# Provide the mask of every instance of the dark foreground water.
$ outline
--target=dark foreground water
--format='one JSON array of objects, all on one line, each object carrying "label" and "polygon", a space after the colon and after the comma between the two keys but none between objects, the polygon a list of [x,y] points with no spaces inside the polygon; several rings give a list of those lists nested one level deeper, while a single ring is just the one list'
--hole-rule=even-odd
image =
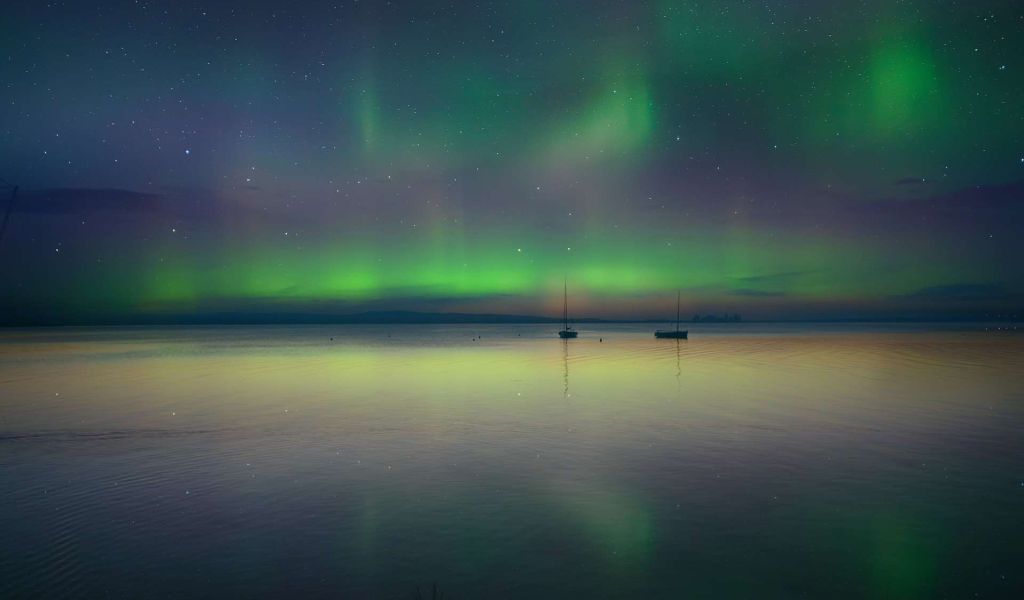
[{"label": "dark foreground water", "polygon": [[447,598],[1012,598],[1024,588],[1024,336],[981,327],[784,326],[726,325],[693,328],[690,341],[655,340],[646,326],[586,328],[568,344],[554,337],[555,326],[279,327],[8,330],[0,336],[0,597],[412,598],[435,581]]}]

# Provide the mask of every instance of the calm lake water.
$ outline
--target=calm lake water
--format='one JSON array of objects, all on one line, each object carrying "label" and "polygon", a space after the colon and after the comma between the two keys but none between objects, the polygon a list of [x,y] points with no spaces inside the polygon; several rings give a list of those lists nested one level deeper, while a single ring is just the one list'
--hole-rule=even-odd
[{"label": "calm lake water", "polygon": [[648,325],[582,326],[580,339],[562,342],[554,325],[223,327],[5,330],[0,340],[0,597],[412,598],[435,582],[447,598],[1010,598],[1024,588],[1024,335],[980,326],[771,326],[746,324],[692,326],[689,341],[655,340]]}]

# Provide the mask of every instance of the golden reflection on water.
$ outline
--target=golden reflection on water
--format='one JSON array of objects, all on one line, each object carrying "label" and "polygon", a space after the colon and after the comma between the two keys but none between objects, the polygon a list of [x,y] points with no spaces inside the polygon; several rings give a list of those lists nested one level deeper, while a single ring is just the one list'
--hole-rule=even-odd
[{"label": "golden reflection on water", "polygon": [[[0,465],[27,495],[4,508],[9,518],[33,516],[28,493],[52,484],[45,469],[28,473],[18,465],[47,463],[56,455],[85,473],[101,458],[105,465],[91,481],[137,482],[139,499],[119,498],[125,511],[160,510],[144,499],[155,488],[187,488],[208,528],[237,506],[273,515],[328,556],[331,568],[380,592],[397,570],[444,572],[467,592],[479,592],[510,563],[551,588],[568,592],[647,589],[653,595],[683,590],[678,570],[693,593],[749,594],[786,567],[774,563],[772,551],[843,573],[864,585],[861,596],[925,597],[937,588],[943,557],[931,550],[936,540],[953,545],[943,522],[960,516],[958,491],[935,487],[953,477],[985,477],[958,483],[967,490],[1008,474],[1007,438],[1023,423],[1024,347],[1019,337],[965,332],[697,335],[686,341],[652,339],[649,332],[622,329],[563,342],[534,327],[476,330],[469,328],[417,329],[406,339],[382,338],[378,329],[274,329],[41,333],[5,333],[0,340],[1,434],[9,452]],[[553,573],[545,558],[552,551],[574,555],[579,572]],[[957,450],[980,441],[1000,447],[977,470],[977,456]],[[716,561],[748,562],[748,579],[716,571]],[[67,498],[79,504],[110,502],[105,488]],[[274,528],[261,520],[238,524],[258,532]],[[996,494],[988,511],[1004,511],[1008,501]],[[828,593],[828,578],[807,590]]]}]

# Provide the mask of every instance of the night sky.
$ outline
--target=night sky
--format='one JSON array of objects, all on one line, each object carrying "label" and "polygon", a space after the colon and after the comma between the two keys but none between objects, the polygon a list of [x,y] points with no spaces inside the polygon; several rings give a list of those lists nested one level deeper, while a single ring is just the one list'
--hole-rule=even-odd
[{"label": "night sky", "polygon": [[0,322],[140,321],[218,315],[321,315],[380,310],[560,315],[563,276],[567,281],[576,316],[643,318],[674,314],[676,289],[681,289],[685,314],[739,312],[746,318],[1003,317],[1024,308],[1024,4],[1012,1],[740,1],[288,2],[21,2],[6,6],[0,24],[0,177],[21,187],[0,250]]}]

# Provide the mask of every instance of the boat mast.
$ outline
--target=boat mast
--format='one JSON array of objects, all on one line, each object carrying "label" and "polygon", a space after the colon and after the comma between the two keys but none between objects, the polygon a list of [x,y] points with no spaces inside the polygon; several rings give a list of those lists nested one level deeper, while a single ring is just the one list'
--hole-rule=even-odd
[{"label": "boat mast", "polygon": [[677,290],[677,313],[676,332],[680,331],[680,292],[681,291]]},{"label": "boat mast", "polygon": [[567,306],[567,280],[564,279],[564,294],[563,315],[564,329],[568,331]]}]

